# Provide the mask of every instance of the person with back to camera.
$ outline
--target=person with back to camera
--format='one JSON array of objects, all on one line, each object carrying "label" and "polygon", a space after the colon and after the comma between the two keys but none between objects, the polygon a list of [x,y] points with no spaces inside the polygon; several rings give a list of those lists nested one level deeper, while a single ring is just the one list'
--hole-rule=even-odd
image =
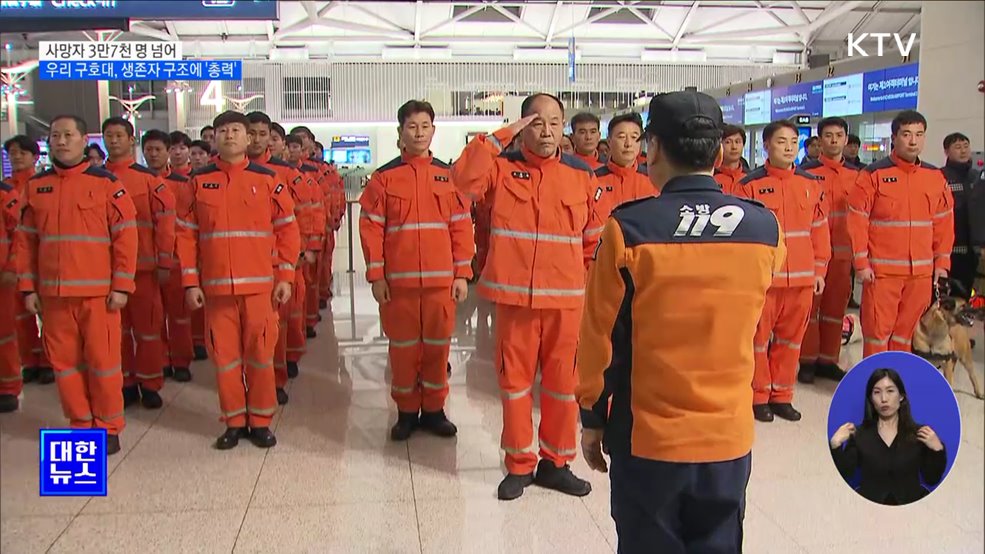
[{"label": "person with back to camera", "polygon": [[847,481],[857,469],[861,469],[861,479],[857,492],[870,501],[885,505],[904,505],[917,501],[930,493],[921,485],[920,478],[928,485],[937,485],[943,478],[947,460],[944,444],[931,427],[915,423],[911,414],[911,404],[901,377],[894,369],[875,369],[866,386],[864,414],[861,426],[848,422],[839,427],[830,440],[831,452],[838,470]]}]

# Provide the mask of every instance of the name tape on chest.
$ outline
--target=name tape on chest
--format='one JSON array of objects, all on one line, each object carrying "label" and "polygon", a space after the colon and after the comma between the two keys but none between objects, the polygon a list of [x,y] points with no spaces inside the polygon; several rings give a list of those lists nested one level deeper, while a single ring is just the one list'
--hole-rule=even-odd
[{"label": "name tape on chest", "polygon": [[511,174],[513,178],[518,179],[526,180],[530,180],[530,174],[529,172],[519,171],[513,171]]},{"label": "name tape on chest", "polygon": [[294,178],[293,183],[294,184],[296,185],[302,181],[302,177],[300,176],[298,176]]},{"label": "name tape on chest", "polygon": [[208,190],[217,190],[221,187],[219,183],[203,183],[201,188]]},{"label": "name tape on chest", "polygon": [[819,180],[822,181],[826,180],[826,177],[822,175],[815,175],[815,180]]},{"label": "name tape on chest", "polygon": [[888,183],[895,183],[899,180],[895,177],[883,177],[881,182]]},{"label": "name tape on chest", "polygon": [[593,200],[597,201],[601,198],[603,194],[603,190],[602,187],[598,187]]},{"label": "name tape on chest", "polygon": [[442,182],[446,183],[451,181],[450,180],[448,176],[440,175],[435,175],[434,177],[434,181],[438,182]]},{"label": "name tape on chest", "polygon": [[772,194],[775,192],[774,188],[769,187],[771,188],[762,188],[758,190],[759,195],[760,194]]},{"label": "name tape on chest", "polygon": [[7,209],[9,209],[13,207],[18,203],[18,199],[17,198],[13,198],[6,206]]},{"label": "name tape on chest", "polygon": [[125,189],[120,189],[113,194],[113,199],[118,199],[125,195],[126,193]]},{"label": "name tape on chest", "polygon": [[[283,190],[284,186],[283,184],[278,184],[275,188],[273,192],[274,194],[278,194]],[[255,188],[254,190],[254,195],[255,193]]]},{"label": "name tape on chest", "polygon": [[54,189],[53,186],[45,186],[43,187],[39,187],[36,189],[36,193],[39,194],[45,194],[52,193]]},{"label": "name tape on chest", "polygon": [[155,188],[155,191],[159,193],[165,190],[165,185],[162,183]]}]

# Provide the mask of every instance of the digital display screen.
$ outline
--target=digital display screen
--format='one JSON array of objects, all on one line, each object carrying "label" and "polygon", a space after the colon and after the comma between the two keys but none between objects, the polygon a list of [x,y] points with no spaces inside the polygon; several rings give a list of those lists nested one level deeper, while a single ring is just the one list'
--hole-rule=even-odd
[{"label": "digital display screen", "polygon": [[762,91],[750,92],[745,94],[744,121],[744,125],[764,125],[770,123],[771,119],[772,89]]},{"label": "digital display screen", "polygon": [[860,73],[846,76],[830,78],[823,81],[823,117],[859,115],[863,112],[863,74]]},{"label": "digital display screen", "polygon": [[823,104],[823,82],[812,82],[810,83],[800,83],[773,89],[772,100],[772,120],[788,119],[797,115],[805,115],[815,117],[821,116]]},{"label": "digital display screen", "polygon": [[807,140],[811,137],[812,129],[808,126],[798,126],[798,152],[796,160],[796,164],[799,166],[807,155],[805,144]]},{"label": "digital display screen", "polygon": [[744,96],[729,96],[718,100],[723,116],[724,123],[734,125],[743,125],[744,119]]},{"label": "digital display screen", "polygon": [[916,108],[919,82],[918,64],[911,64],[864,73],[863,113],[868,113],[903,110]]},{"label": "digital display screen", "polygon": [[367,165],[371,163],[372,156],[370,148],[362,148],[360,149],[332,149],[325,159],[331,160],[337,165]]}]

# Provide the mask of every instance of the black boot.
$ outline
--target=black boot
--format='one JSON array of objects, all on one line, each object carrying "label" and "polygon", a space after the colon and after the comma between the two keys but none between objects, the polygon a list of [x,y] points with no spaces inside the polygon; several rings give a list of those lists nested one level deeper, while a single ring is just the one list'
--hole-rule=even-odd
[{"label": "black boot", "polygon": [[801,361],[797,378],[800,383],[807,384],[811,384],[815,381],[815,377],[817,365],[814,363],[806,362],[802,362]]},{"label": "black boot", "polygon": [[323,299],[319,300],[319,310],[323,310],[327,309],[328,305],[328,304],[327,300]]},{"label": "black boot", "polygon": [[124,408],[128,408],[141,400],[140,391],[137,385],[123,387],[122,392],[124,403]]},{"label": "black boot", "polygon": [[260,448],[270,448],[276,445],[277,441],[275,435],[266,427],[253,427],[250,432],[250,441],[256,446]]},{"label": "black boot", "polygon": [[22,378],[24,384],[29,383],[34,381],[38,379],[39,368],[35,366],[29,367],[24,367],[22,371]]},{"label": "black boot", "polygon": [[769,404],[754,404],[753,407],[754,418],[758,421],[765,422],[774,422],[774,415],[771,409]]},{"label": "black boot", "polygon": [[422,411],[419,420],[419,427],[441,437],[454,437],[457,433],[457,428],[446,416],[443,410],[435,412],[428,412]]},{"label": "black boot", "polygon": [[534,482],[541,487],[552,489],[567,494],[580,497],[588,495],[592,491],[591,484],[587,481],[583,480],[574,475],[567,464],[559,468],[552,461],[545,459],[541,459],[538,465]]},{"label": "black boot", "polygon": [[194,345],[194,359],[197,361],[202,361],[208,359],[208,353],[206,347],[203,345]]},{"label": "black boot", "polygon": [[250,435],[245,427],[230,427],[215,441],[215,447],[219,450],[226,450],[234,448],[239,444],[240,439],[245,438]]},{"label": "black boot", "polygon": [[0,397],[0,413],[7,413],[16,411],[19,407],[19,401],[17,396],[8,394],[2,394]]},{"label": "black boot", "polygon": [[162,368],[163,375],[165,379],[173,378],[175,373],[175,369],[171,365],[167,365]]},{"label": "black boot", "polygon": [[38,372],[37,383],[44,385],[50,384],[55,382],[55,377],[53,369],[50,367],[39,367]]},{"label": "black boot", "polygon": [[792,404],[788,403],[770,403],[769,407],[772,413],[784,420],[795,422],[801,420],[802,416],[800,412],[793,408]]},{"label": "black boot", "polygon": [[826,362],[819,362],[816,367],[816,373],[818,377],[839,382],[844,378],[845,373],[838,365]]},{"label": "black boot", "polygon": [[407,440],[419,425],[419,418],[418,413],[402,412],[398,412],[398,420],[391,429],[390,438],[394,441],[403,441]]},{"label": "black boot", "polygon": [[193,379],[189,368],[185,367],[175,367],[173,379],[178,382],[189,382]]},{"label": "black boot", "polygon": [[299,374],[299,367],[297,362],[287,361],[287,375],[289,379],[295,379]]},{"label": "black boot", "polygon": [[499,499],[506,501],[513,500],[522,496],[524,489],[534,483],[534,473],[521,475],[519,474],[507,474],[498,487],[497,494]]},{"label": "black boot", "polygon": [[286,405],[289,400],[288,394],[284,388],[277,388],[276,393],[277,403],[280,405]]},{"label": "black boot", "polygon": [[142,406],[146,409],[160,409],[163,405],[163,401],[158,391],[147,389],[140,385],[140,393],[141,397],[140,399]]},{"label": "black boot", "polygon": [[317,336],[316,329],[315,331],[314,327],[309,326],[307,327],[306,328],[306,338],[311,339],[316,338]]},{"label": "black boot", "polygon": [[107,434],[106,441],[106,455],[112,455],[118,453],[121,449],[120,439],[118,435]]}]

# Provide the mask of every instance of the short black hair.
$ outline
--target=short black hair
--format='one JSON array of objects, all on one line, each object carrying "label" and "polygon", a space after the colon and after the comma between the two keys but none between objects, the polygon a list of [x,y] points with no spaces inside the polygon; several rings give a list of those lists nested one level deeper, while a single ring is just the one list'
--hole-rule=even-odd
[{"label": "short black hair", "polygon": [[141,139],[141,148],[144,148],[148,142],[157,141],[162,142],[166,148],[170,148],[171,144],[171,140],[169,134],[161,130],[155,129],[151,129],[144,133]]},{"label": "short black hair", "polygon": [[[721,146],[720,128],[709,118],[693,118],[685,122],[681,128],[681,132],[666,136],[658,134],[651,136],[656,138],[671,164],[685,170],[696,171],[709,171],[713,168]],[[689,135],[696,134],[713,134],[717,129],[719,136],[696,138]]]},{"label": "short black hair", "polygon": [[236,123],[241,124],[245,128],[249,128],[249,121],[246,115],[231,110],[227,110],[214,118],[213,125],[217,131],[219,128]]},{"label": "short black hair", "polygon": [[795,134],[799,134],[797,126],[792,122],[785,120],[778,120],[770,123],[765,127],[762,133],[763,142],[768,142],[774,134],[782,128],[786,128],[792,130]]},{"label": "short black hair", "polygon": [[200,136],[204,135],[205,132],[210,130],[214,132],[215,128],[211,125],[207,125],[203,127],[202,127],[200,131]]},{"label": "short black hair", "polygon": [[596,128],[600,128],[600,119],[594,114],[586,112],[581,112],[571,118],[570,125],[573,132],[576,130],[579,125],[594,124]]},{"label": "short black hair", "polygon": [[120,126],[125,129],[129,136],[133,137],[135,132],[133,124],[125,118],[116,116],[117,117],[110,117],[104,121],[101,127],[101,132],[105,133],[108,127],[115,126]]},{"label": "short black hair", "polygon": [[324,151],[324,147],[322,143],[316,141],[315,140],[314,145],[319,153]]},{"label": "short black hair", "polygon": [[296,144],[299,146],[303,146],[303,140],[297,135],[293,133],[285,137],[285,143],[288,145],[292,144]]},{"label": "short black hair", "polygon": [[530,115],[533,103],[538,99],[542,97],[546,97],[556,102],[562,113],[564,112],[564,104],[559,98],[554,95],[547,93],[536,93],[525,98],[521,105],[521,110],[520,117],[522,118]]},{"label": "short black hair", "polygon": [[398,110],[397,117],[399,126],[402,127],[408,118],[413,115],[419,113],[426,113],[429,117],[432,123],[434,122],[435,114],[432,106],[428,101],[410,100],[402,105]]},{"label": "short black hair", "polygon": [[[644,127],[641,115],[635,112],[630,112],[613,117],[608,124],[608,135],[612,135],[616,126],[623,123],[631,123],[636,125],[640,128],[641,136]],[[607,141],[602,140],[600,144]]]},{"label": "short black hair", "polygon": [[849,131],[849,127],[847,121],[839,117],[827,117],[818,122],[816,129],[818,135],[821,135],[826,127],[835,126],[841,127],[847,135]]},{"label": "short black hair", "polygon": [[174,131],[169,134],[170,143],[169,147],[172,146],[176,146],[182,144],[189,148],[191,147],[192,141],[190,137],[185,133],[181,131]]},{"label": "short black hair", "polygon": [[102,148],[96,143],[90,143],[84,150],[85,157],[88,157],[92,151],[96,151],[103,160],[106,160],[106,155]]},{"label": "short black hair", "polygon": [[820,141],[820,138],[817,136],[812,136],[807,138],[804,142],[804,144],[805,148],[810,146],[811,145]]},{"label": "short black hair", "polygon": [[309,128],[305,126],[296,126],[290,130],[290,134],[295,135],[299,133],[304,133],[313,143],[315,140],[315,136]]},{"label": "short black hair", "polygon": [[893,136],[897,135],[901,127],[905,125],[916,124],[922,124],[925,131],[927,127],[927,120],[922,114],[915,110],[905,110],[898,113],[891,122],[891,132]]},{"label": "short black hair", "polygon": [[19,149],[30,152],[34,157],[39,157],[41,153],[40,148],[36,141],[31,140],[28,136],[21,134],[12,137],[3,143],[3,148],[8,154],[13,146],[16,145]]},{"label": "short black hair", "polygon": [[954,132],[946,136],[943,141],[943,146],[945,150],[955,143],[960,141],[969,142],[970,144],[970,139],[962,133],[958,132]]},{"label": "short black hair", "polygon": [[63,114],[61,115],[57,115],[49,121],[49,129],[55,122],[63,120],[72,120],[75,122],[77,129],[81,135],[87,135],[88,131],[86,122],[79,116],[71,114]]},{"label": "short black hair", "polygon": [[261,111],[253,111],[246,115],[249,124],[266,124],[269,130],[272,124],[272,121],[268,115]]},{"label": "short black hair", "polygon": [[283,126],[276,122],[272,122],[270,126],[272,132],[276,133],[282,139],[286,139],[286,132]]},{"label": "short black hair", "polygon": [[850,145],[854,145],[861,146],[861,140],[859,136],[854,134],[849,134],[848,137],[847,144]]},{"label": "short black hair", "polygon": [[207,141],[201,140],[194,140],[189,148],[198,148],[202,150],[208,154],[211,154],[211,145]]},{"label": "short black hair", "polygon": [[744,145],[747,141],[747,133],[745,129],[739,126],[727,124],[722,127],[722,140],[723,140],[732,136],[739,135],[741,138]]}]

